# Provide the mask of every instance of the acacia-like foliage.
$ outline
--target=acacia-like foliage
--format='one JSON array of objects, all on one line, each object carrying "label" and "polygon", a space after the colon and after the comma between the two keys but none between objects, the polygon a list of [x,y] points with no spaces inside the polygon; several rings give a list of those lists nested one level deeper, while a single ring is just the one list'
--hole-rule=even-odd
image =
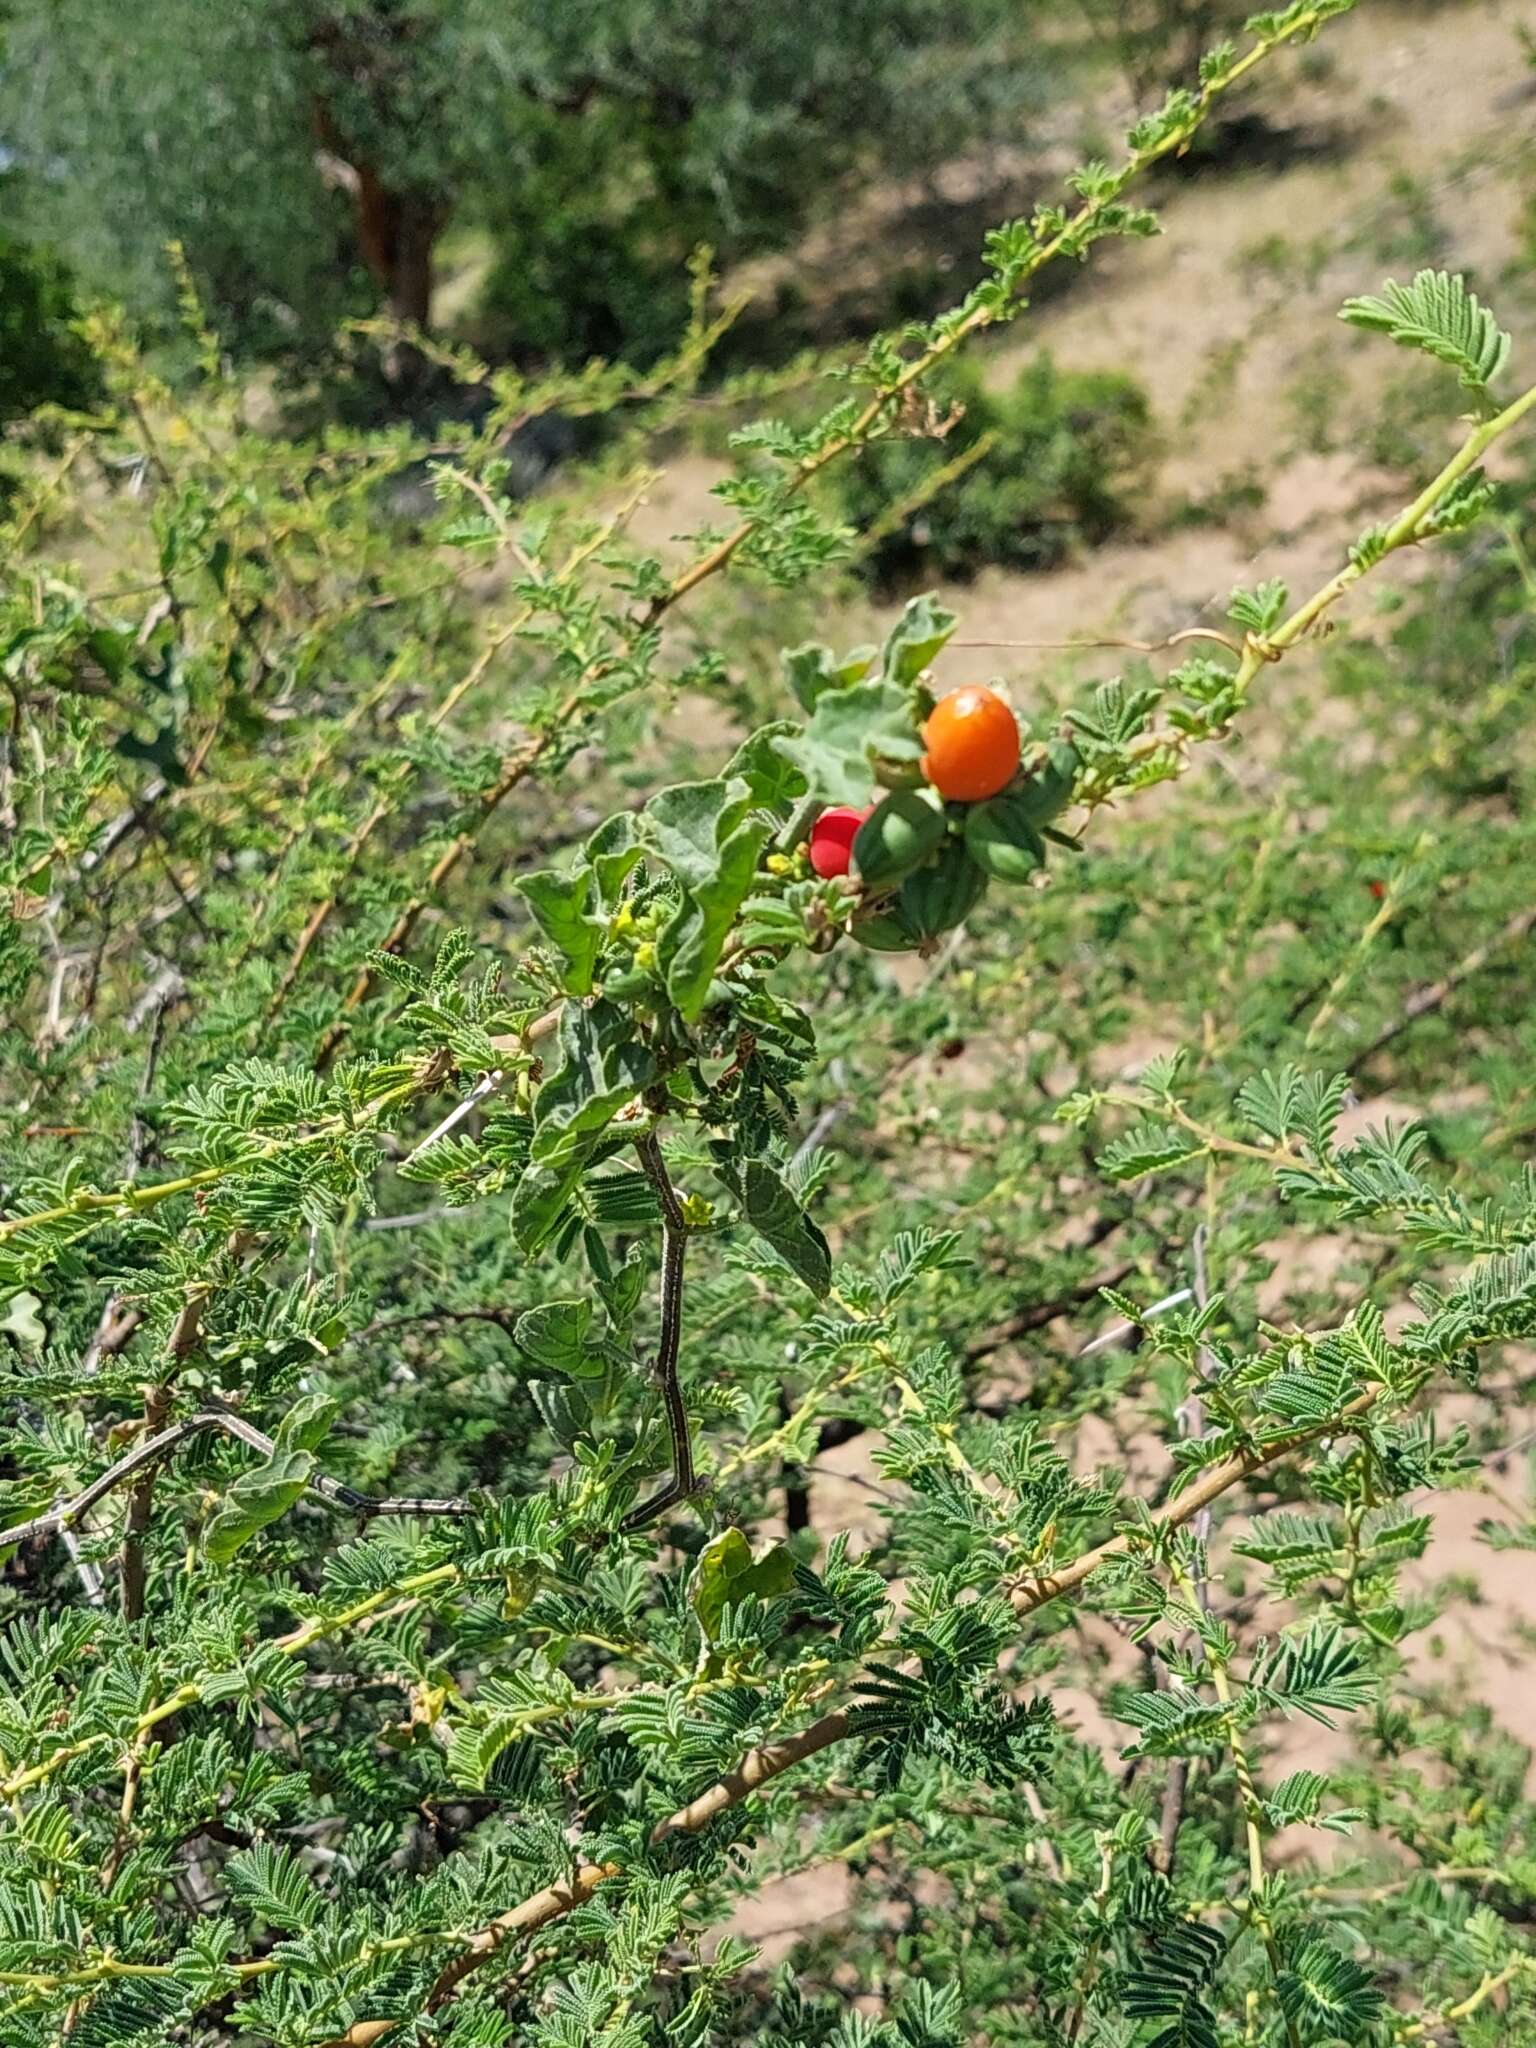
[{"label": "acacia-like foliage", "polygon": [[[1436,1611],[1419,1580],[1437,1493],[1479,1475],[1469,1427],[1435,1420],[1446,1387],[1514,1389],[1507,1348],[1536,1334],[1536,1185],[1511,1166],[1531,1087],[1523,990],[1492,980],[1469,1080],[1492,1119],[1350,1127],[1351,1083],[1423,1025],[1422,1087],[1449,1068],[1445,1015],[1532,927],[1518,690],[1485,688],[1454,621],[1507,646],[1523,595],[1503,560],[1465,556],[1463,595],[1334,660],[1333,685],[1374,765],[1314,743],[1293,657],[1365,574],[1496,509],[1479,461],[1536,403],[1498,390],[1509,342],[1457,279],[1423,278],[1348,311],[1458,369],[1479,403],[1441,470],[1312,593],[1246,589],[1176,663],[1040,697],[1015,783],[1026,883],[967,869],[970,819],[879,882],[816,877],[802,847],[820,808],[920,782],[921,729],[957,618],[918,597],[874,648],[794,647],[764,673],[751,621],[700,620],[695,592],[730,582],[777,621],[846,548],[816,479],[853,450],[925,426],[925,381],[963,342],[1013,317],[1043,264],[1156,225],[1123,194],[1241,75],[1342,8],[1332,0],[1262,16],[1056,207],[990,237],[988,281],[938,321],[872,342],[827,411],[745,428],[718,494],[736,520],[663,559],[628,539],[640,451],[684,410],[719,324],[701,275],[690,333],[659,371],[604,368],[536,388],[487,370],[488,419],[433,451],[433,504],[401,511],[409,439],[335,436],[298,450],[250,429],[188,295],[206,382],[192,401],[156,382],[106,321],[111,411],[76,419],[13,513],[5,577],[3,1300],[9,1625],[0,1652],[0,1986],[7,2043],[458,2043],[1154,2044],[1529,2038],[1536,1966],[1523,1927],[1535,1882],[1518,1757],[1466,1714],[1416,1701],[1401,1648]],[[722,1926],[743,1894],[835,1861],[898,1915],[849,1936],[871,2017],[808,1943],[796,1981],[769,1981]],[[511,495],[508,436],[553,407],[605,416],[608,453],[547,501]],[[1251,731],[1267,714],[1294,743],[1271,789],[1189,775],[1176,830],[1151,794]],[[1277,1729],[1371,1724],[1374,1768],[1268,1767]],[[649,710],[705,693],[735,710],[741,734],[673,779],[674,735]],[[858,1540],[814,1511],[821,1459],[858,1435],[875,1447]],[[1299,1830],[1332,1845],[1366,1822],[1400,1862],[1364,1884],[1287,1849]],[[946,1050],[997,1049],[976,1118],[933,1113]],[[1118,1776],[1062,1709],[1071,1659],[1124,1733]],[[1110,1413],[1152,1433],[1154,1466],[1076,1456],[1078,1428]],[[1333,1247],[1328,1281],[1287,1283],[1282,1232]],[[1116,1053],[1149,1014],[1179,1017],[1186,1047]],[[93,529],[117,542],[110,584],[67,555]],[[1467,784],[1494,757],[1507,779],[1471,816]],[[1108,1327],[1086,1348],[1057,1333],[1094,1314]]]}]

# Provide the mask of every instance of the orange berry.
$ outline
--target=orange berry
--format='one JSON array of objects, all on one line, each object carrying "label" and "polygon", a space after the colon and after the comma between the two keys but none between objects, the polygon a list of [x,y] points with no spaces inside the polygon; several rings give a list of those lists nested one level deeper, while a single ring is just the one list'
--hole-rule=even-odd
[{"label": "orange berry", "polygon": [[927,779],[946,799],[969,802],[987,799],[1002,790],[1016,773],[1020,757],[1020,736],[1015,715],[999,695],[983,685],[958,687],[939,700],[922,731],[926,750],[921,767]]}]

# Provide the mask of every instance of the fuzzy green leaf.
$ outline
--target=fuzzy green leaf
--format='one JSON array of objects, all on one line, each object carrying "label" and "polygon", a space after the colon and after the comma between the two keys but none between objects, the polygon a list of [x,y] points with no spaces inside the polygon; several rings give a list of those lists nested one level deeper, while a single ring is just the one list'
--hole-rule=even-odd
[{"label": "fuzzy green leaf", "polygon": [[804,773],[809,790],[828,804],[867,804],[876,780],[876,760],[917,761],[923,750],[913,724],[907,691],[887,681],[873,681],[822,695],[800,735],[778,739],[775,746]]},{"label": "fuzzy green leaf", "polygon": [[824,1298],[831,1286],[831,1254],[823,1233],[792,1194],[780,1175],[762,1160],[748,1160],[743,1171],[741,1190],[744,1213],[755,1230],[771,1245],[818,1298]]},{"label": "fuzzy green leaf", "polygon": [[211,1563],[227,1564],[250,1539],[281,1516],[303,1495],[313,1469],[313,1460],[305,1451],[281,1451],[266,1463],[236,1480],[224,1497],[224,1503],[213,1515],[206,1526],[204,1548]]},{"label": "fuzzy green leaf", "polygon": [[783,1545],[774,1545],[760,1559],[754,1560],[747,1540],[740,1530],[731,1527],[715,1538],[700,1551],[691,1600],[705,1636],[713,1643],[726,1607],[750,1595],[766,1601],[787,1591],[794,1581],[794,1559]]},{"label": "fuzzy green leaf", "polygon": [[591,915],[594,897],[594,877],[591,869],[583,865],[566,874],[545,869],[522,877],[517,886],[526,899],[543,936],[562,961],[561,986],[568,995],[580,997],[591,993],[595,966],[605,929],[602,919]]},{"label": "fuzzy green leaf", "polygon": [[591,1303],[580,1300],[557,1300],[529,1310],[519,1316],[513,1330],[514,1342],[540,1366],[576,1377],[601,1376],[605,1363],[588,1340],[594,1313]]},{"label": "fuzzy green leaf", "polygon": [[958,617],[927,593],[909,601],[897,623],[886,640],[882,655],[883,673],[888,680],[899,685],[909,684],[918,678],[952,637],[958,623]]}]

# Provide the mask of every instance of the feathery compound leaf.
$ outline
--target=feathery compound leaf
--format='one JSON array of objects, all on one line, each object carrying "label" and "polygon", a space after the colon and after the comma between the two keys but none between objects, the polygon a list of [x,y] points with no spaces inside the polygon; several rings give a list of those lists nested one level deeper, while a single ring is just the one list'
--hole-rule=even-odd
[{"label": "feathery compound leaf", "polygon": [[1236,624],[1259,637],[1271,631],[1283,618],[1289,598],[1288,586],[1280,579],[1270,579],[1261,583],[1251,590],[1241,587],[1234,588],[1228,600],[1227,615]]},{"label": "feathery compound leaf", "polygon": [[961,1270],[968,1268],[971,1262],[969,1256],[956,1255],[961,1234],[951,1231],[936,1232],[925,1228],[917,1231],[898,1231],[876,1265],[875,1281],[881,1303],[888,1308],[903,1297],[924,1274],[950,1269]]},{"label": "feathery compound leaf", "polygon": [[1365,1969],[1319,1940],[1308,1940],[1297,1949],[1277,1978],[1276,1987],[1282,2008],[1305,2042],[1358,2041],[1385,2003]]},{"label": "feathery compound leaf", "polygon": [[1328,1621],[1318,1621],[1303,1635],[1282,1641],[1251,1675],[1250,1687],[1266,1704],[1303,1714],[1325,1726],[1333,1727],[1332,1712],[1350,1712],[1371,1703],[1378,1686],[1361,1647]]},{"label": "feathery compound leaf", "polygon": [[1220,1738],[1228,1719],[1228,1708],[1187,1688],[1174,1687],[1164,1691],[1146,1691],[1131,1695],[1118,1710],[1118,1716],[1141,1729],[1140,1739],[1120,1752],[1127,1760],[1145,1756],[1186,1756]]},{"label": "feathery compound leaf", "polygon": [[1099,1153],[1097,1161],[1102,1171],[1112,1179],[1130,1181],[1160,1170],[1166,1170],[1199,1156],[1206,1149],[1201,1141],[1169,1124],[1147,1120],[1115,1139]]},{"label": "feathery compound leaf", "polygon": [[231,1896],[274,1927],[304,1930],[314,1925],[323,1908],[323,1901],[292,1851],[280,1844],[260,1841],[230,1857],[224,1868],[224,1881]]},{"label": "feathery compound leaf", "polygon": [[1351,298],[1341,307],[1340,317],[1350,324],[1386,333],[1394,342],[1420,350],[1457,369],[1463,387],[1482,394],[1507,363],[1512,340],[1467,287],[1463,276],[1424,268],[1407,287],[1388,280],[1380,294]]},{"label": "feathery compound leaf", "polygon": [[1277,1829],[1290,1825],[1302,1824],[1347,1834],[1353,1825],[1365,1819],[1365,1814],[1360,1809],[1341,1809],[1325,1816],[1320,1810],[1328,1791],[1328,1781],[1316,1772],[1302,1770],[1287,1776],[1262,1802],[1271,1826]]},{"label": "feathery compound leaf", "polygon": [[1155,1933],[1135,1960],[1125,1982],[1124,2011],[1132,2017],[1167,2021],[1155,2038],[1159,2048],[1217,2048],[1219,2030],[1204,1996],[1227,1949],[1222,1933],[1196,1922],[1172,1926]]}]

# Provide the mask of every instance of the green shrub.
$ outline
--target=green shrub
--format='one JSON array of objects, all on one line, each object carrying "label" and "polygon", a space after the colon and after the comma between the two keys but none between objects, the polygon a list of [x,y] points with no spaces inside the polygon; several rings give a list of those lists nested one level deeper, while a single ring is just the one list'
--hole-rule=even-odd
[{"label": "green shrub", "polygon": [[[100,322],[109,391],[73,469],[45,466],[0,536],[0,1414],[0,2040],[9,2048],[1531,2048],[1536,2039],[1536,1825],[1524,1749],[1432,1667],[1438,1617],[1467,1591],[1428,1552],[1447,1495],[1484,1491],[1489,1545],[1529,1554],[1536,1514],[1500,1467],[1525,1438],[1536,1322],[1536,1070],[1527,964],[1536,819],[1526,487],[1501,504],[1480,463],[1515,463],[1536,399],[1507,375],[1512,340],[1455,276],[1427,273],[1342,312],[1436,366],[1448,445],[1389,521],[1339,540],[1304,592],[1244,587],[1122,675],[1021,674],[1015,705],[982,699],[995,795],[915,788],[960,620],[927,595],[849,654],[802,633],[841,542],[805,486],[902,430],[960,345],[1011,320],[1046,263],[1149,223],[1120,198],[1137,170],[1184,147],[1239,61],[1234,51],[1134,135],[1123,167],[1078,172],[1070,218],[992,235],[984,289],[925,327],[877,337],[824,413],[741,429],[711,517],[658,551],[632,519],[705,340],[704,315],[652,372],[592,366],[578,396],[616,420],[602,459],[526,508],[509,496],[509,423],[574,399],[573,380],[486,376],[487,414],[448,443],[417,540],[377,517],[378,485],[417,455],[400,431],[291,443],[259,432],[188,294],[198,392],[173,392]],[[879,882],[806,856],[825,808],[862,810],[877,779],[903,786],[869,836]],[[802,1921],[787,1974],[756,1967],[740,1909],[777,1882],[774,1922]],[[1250,67],[1340,9],[1306,0],[1257,26]],[[1399,613],[1363,647],[1329,635],[1390,591]],[[81,517],[119,574],[68,559]],[[857,1445],[851,1496],[827,1455]]]},{"label": "green shrub", "polygon": [[[1003,393],[994,392],[973,365],[949,373],[935,393],[935,411],[959,414],[943,438],[896,438],[864,453],[839,475],[832,492],[840,516],[862,539],[856,559],[878,585],[895,586],[938,577],[963,580],[989,565],[1026,570],[1051,567],[1078,545],[1098,545],[1130,522],[1134,497],[1156,446],[1148,396],[1136,379],[1122,373],[1061,368],[1042,354]],[[951,482],[942,479],[985,440],[986,448]]]}]

